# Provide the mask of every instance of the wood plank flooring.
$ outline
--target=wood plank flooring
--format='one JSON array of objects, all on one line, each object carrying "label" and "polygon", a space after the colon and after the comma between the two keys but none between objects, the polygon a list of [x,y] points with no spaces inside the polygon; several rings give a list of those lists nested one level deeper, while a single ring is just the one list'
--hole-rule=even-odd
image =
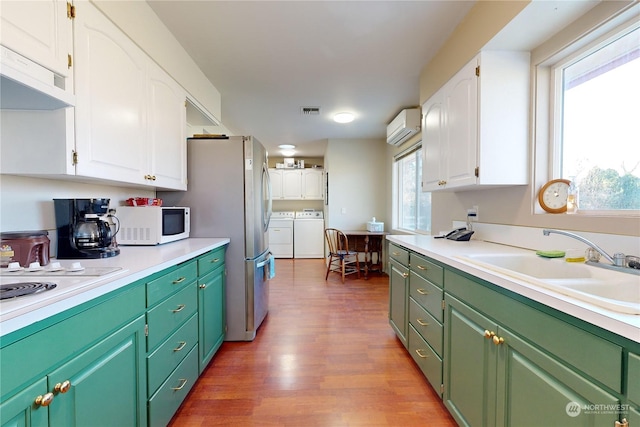
[{"label": "wood plank flooring", "polygon": [[270,282],[270,311],[253,342],[225,342],[170,423],[170,427],[229,426],[339,427],[344,426],[456,426],[454,421],[393,332],[388,323],[388,275],[374,274],[367,281],[350,276],[343,285],[338,274],[332,272],[325,283],[325,268],[323,260],[292,260],[278,259],[276,263],[276,278]]}]

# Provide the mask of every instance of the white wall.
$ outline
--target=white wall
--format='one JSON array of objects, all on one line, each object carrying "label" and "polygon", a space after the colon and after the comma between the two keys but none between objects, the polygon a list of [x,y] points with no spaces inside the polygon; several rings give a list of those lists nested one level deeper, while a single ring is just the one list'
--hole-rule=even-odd
[{"label": "white wall", "polygon": [[325,156],[325,169],[329,176],[328,195],[328,204],[325,211],[325,226],[346,230],[353,230],[364,229],[368,220],[375,216],[377,221],[385,222],[385,229],[388,230],[387,211],[387,190],[392,185],[388,178],[386,157],[387,149],[386,141],[382,139],[329,139]]}]

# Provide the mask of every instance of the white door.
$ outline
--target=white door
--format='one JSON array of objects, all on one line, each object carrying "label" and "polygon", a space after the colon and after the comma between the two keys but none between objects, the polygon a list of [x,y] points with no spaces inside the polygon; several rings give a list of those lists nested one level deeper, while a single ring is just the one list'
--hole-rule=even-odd
[{"label": "white door", "polygon": [[323,173],[321,170],[307,169],[302,169],[302,190],[303,198],[309,200],[323,200]]},{"label": "white door", "polygon": [[283,199],[302,199],[302,191],[301,170],[283,170]]},{"label": "white door", "polygon": [[423,146],[422,151],[423,158],[422,187],[422,191],[430,191],[442,188],[440,184],[446,176],[446,164],[442,158],[444,153],[443,149],[444,139],[443,126],[442,93],[439,91],[430,98],[422,107],[423,115],[422,141]]}]

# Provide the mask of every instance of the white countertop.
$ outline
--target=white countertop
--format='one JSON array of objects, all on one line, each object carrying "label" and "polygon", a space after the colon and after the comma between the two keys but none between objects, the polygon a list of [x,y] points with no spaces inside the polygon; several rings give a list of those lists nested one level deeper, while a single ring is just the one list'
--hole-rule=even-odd
[{"label": "white countertop", "polygon": [[386,238],[392,242],[501,287],[592,324],[636,342],[640,342],[640,315],[627,314],[615,312],[562,294],[500,273],[463,260],[456,257],[480,254],[509,253],[532,253],[533,251],[499,244],[473,240],[466,242],[459,242],[442,239],[435,239],[431,236],[421,235],[390,235]]},{"label": "white countertop", "polygon": [[[179,263],[186,261],[230,242],[229,238],[191,238],[156,246],[121,246],[120,254],[111,258],[84,260],[55,260],[66,266],[75,261],[80,261],[83,267],[118,267],[122,269],[108,275],[82,280],[57,277],[59,285],[54,289],[30,295],[0,301],[0,336],[6,335],[19,329],[59,313],[129,284],[135,281]],[[33,278],[41,279],[50,278],[46,273],[39,274]],[[8,275],[3,273],[2,277],[3,281]]]}]

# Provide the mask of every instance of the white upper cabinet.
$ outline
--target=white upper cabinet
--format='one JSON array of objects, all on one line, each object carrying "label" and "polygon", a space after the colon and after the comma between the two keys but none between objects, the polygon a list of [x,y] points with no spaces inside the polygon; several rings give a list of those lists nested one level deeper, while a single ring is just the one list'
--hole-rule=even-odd
[{"label": "white upper cabinet", "polygon": [[76,128],[77,175],[121,181],[136,184],[145,184],[144,172],[147,164],[146,150],[147,132],[147,74],[148,60],[139,48],[109,20],[90,3],[84,1],[78,5],[74,27],[75,33],[74,38],[76,62],[75,73],[76,97],[75,120]]},{"label": "white upper cabinet", "polygon": [[321,170],[307,169],[302,169],[302,197],[307,200],[323,200],[323,173]]},{"label": "white upper cabinet", "polygon": [[76,15],[75,26],[76,72],[76,149],[78,157],[77,175],[161,188],[186,190],[186,92],[108,19],[91,4],[83,2]]},{"label": "white upper cabinet", "polygon": [[423,116],[423,191],[459,190],[485,186],[525,185],[528,181],[528,157],[529,57],[527,52],[486,51],[481,53],[464,67],[422,106]]},{"label": "white upper cabinet", "polygon": [[179,190],[187,190],[186,130],[186,94],[180,85],[179,85],[156,64],[152,63],[149,68],[149,91],[148,138],[149,144],[147,152],[149,163],[146,168],[145,178],[158,188],[169,188]]},{"label": "white upper cabinet", "polygon": [[323,171],[314,169],[269,169],[270,178],[272,187],[272,200],[323,200]]},{"label": "white upper cabinet", "polygon": [[0,7],[0,36],[1,44],[61,76],[69,76],[68,55],[72,54],[72,25],[70,15],[68,18],[67,0],[39,0],[35,1],[15,0],[2,0]]}]

